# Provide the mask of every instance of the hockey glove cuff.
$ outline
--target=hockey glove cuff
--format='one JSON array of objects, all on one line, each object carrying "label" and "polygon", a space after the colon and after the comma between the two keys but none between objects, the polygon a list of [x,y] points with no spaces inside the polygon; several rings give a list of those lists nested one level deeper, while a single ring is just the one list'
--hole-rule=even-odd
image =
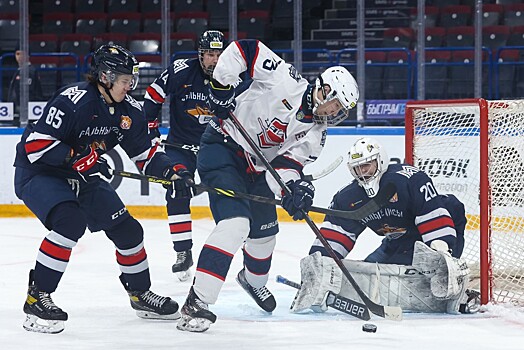
[{"label": "hockey glove cuff", "polygon": [[155,119],[151,121],[148,121],[148,126],[150,139],[152,140],[156,138],[160,138],[161,136],[159,129],[160,124],[158,120],[159,119]]},{"label": "hockey glove cuff", "polygon": [[229,111],[234,111],[236,106],[235,95],[235,90],[231,85],[223,86],[215,80],[211,80],[209,84],[208,97],[207,102],[209,110],[216,116],[221,119],[225,119],[229,118]]},{"label": "hockey glove cuff", "polygon": [[83,152],[72,158],[70,162],[73,169],[78,172],[84,181],[87,182],[94,180],[98,178],[102,175],[108,179],[112,179],[112,170],[105,158],[99,156],[98,152],[90,146],[83,151]]},{"label": "hockey glove cuff", "polygon": [[196,193],[194,178],[193,174],[182,164],[176,164],[175,166],[166,168],[164,171],[163,176],[164,178],[172,181],[171,186],[166,186],[168,191],[168,195],[172,198],[190,198],[197,194]]}]

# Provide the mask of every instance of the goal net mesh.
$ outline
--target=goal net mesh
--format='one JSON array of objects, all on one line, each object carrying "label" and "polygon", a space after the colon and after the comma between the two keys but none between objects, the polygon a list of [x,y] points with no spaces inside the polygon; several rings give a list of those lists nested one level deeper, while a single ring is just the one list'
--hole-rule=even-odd
[{"label": "goal net mesh", "polygon": [[450,102],[449,104],[429,106],[413,106],[413,164],[428,173],[440,193],[453,193],[465,204],[468,222],[465,234],[465,247],[462,257],[468,261],[472,272],[472,288],[477,287],[480,274],[480,203],[479,199],[480,187],[480,166],[488,166],[489,199],[490,205],[488,209],[491,234],[489,245],[491,254],[490,268],[482,273],[492,278],[492,302],[509,302],[524,306],[524,101],[488,101],[488,140],[487,160],[480,160],[480,109],[478,104],[461,105]]}]

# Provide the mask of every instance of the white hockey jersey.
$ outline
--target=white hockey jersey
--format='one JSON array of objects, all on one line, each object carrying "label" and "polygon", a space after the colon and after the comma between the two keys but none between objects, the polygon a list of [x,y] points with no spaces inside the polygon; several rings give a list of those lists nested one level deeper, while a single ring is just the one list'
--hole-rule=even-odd
[{"label": "white hockey jersey", "polygon": [[[267,159],[272,163],[285,182],[299,179],[303,166],[316,160],[324,146],[327,129],[327,125],[313,123],[312,115],[311,87],[292,65],[287,63],[259,40],[242,40],[232,42],[221,55],[213,74],[213,78],[223,85],[232,85],[237,82],[239,74],[247,71],[254,82],[244,91],[237,93],[235,115]],[[226,119],[222,124],[222,129],[247,152],[246,157],[253,171],[261,172],[266,169],[231,121]],[[266,178],[272,191],[279,196],[281,189],[267,171]],[[297,165],[294,167],[281,166],[286,162]],[[282,162],[278,158],[287,160]]]}]

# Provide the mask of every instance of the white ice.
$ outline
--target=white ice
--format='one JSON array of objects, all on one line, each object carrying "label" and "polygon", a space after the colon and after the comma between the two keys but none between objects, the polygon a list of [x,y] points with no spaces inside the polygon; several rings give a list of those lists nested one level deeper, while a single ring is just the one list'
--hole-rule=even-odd
[{"label": "white ice", "polygon": [[[28,272],[34,265],[38,248],[45,233],[44,227],[35,219],[3,218],[0,222],[0,349],[76,349],[209,349],[418,349],[431,350],[458,349],[524,349],[524,314],[511,307],[489,306],[483,314],[457,316],[422,314],[405,314],[402,322],[388,321],[373,315],[371,322],[378,326],[377,333],[365,333],[361,329],[365,322],[330,309],[326,314],[290,314],[289,309],[295,290],[273,281],[277,273],[299,282],[299,261],[307,252],[314,236],[307,225],[299,223],[282,223],[273,260],[269,289],[275,294],[278,306],[272,315],[263,312],[235,282],[234,277],[242,265],[241,252],[237,253],[217,303],[210,308],[219,318],[206,333],[192,333],[177,331],[175,323],[166,321],[151,321],[139,319],[131,308],[126,294],[118,279],[119,273],[112,244],[103,233],[86,233],[74,250],[67,270],[58,289],[53,295],[54,302],[70,314],[64,332],[54,335],[27,332],[21,327],[25,316],[22,309],[26,294]],[[184,301],[191,282],[179,282],[170,271],[175,258],[171,246],[165,220],[141,220],[145,230],[145,239],[152,279],[152,291],[174,298],[181,305]],[[196,255],[214,225],[211,220],[198,220],[193,223]],[[366,245],[354,257],[364,254],[370,247]]]}]

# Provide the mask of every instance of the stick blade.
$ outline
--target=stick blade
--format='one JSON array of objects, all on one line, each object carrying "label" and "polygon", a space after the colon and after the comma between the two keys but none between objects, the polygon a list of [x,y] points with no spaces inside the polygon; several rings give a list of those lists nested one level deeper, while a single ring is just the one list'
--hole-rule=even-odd
[{"label": "stick blade", "polygon": [[397,306],[384,306],[384,318],[387,319],[395,321],[402,321],[403,317],[403,313],[401,308]]}]

